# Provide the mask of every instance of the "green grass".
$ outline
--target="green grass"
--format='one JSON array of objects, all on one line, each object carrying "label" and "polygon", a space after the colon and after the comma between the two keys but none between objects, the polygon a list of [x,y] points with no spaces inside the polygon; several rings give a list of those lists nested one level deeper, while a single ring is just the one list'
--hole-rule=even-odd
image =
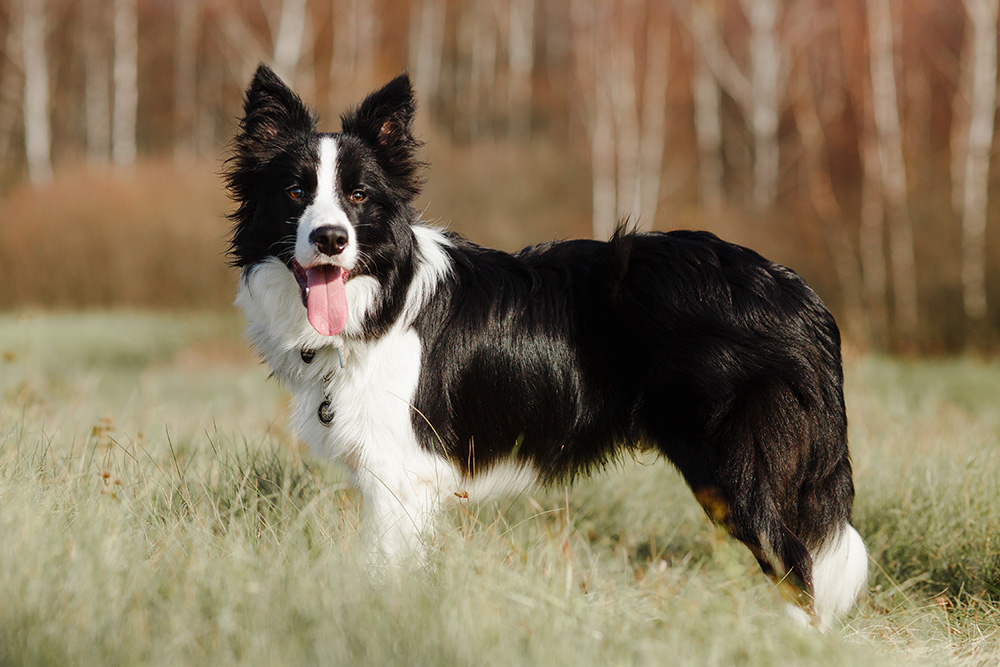
[{"label": "green grass", "polygon": [[158,315],[119,313],[0,316],[0,665],[282,664],[771,665],[998,664],[1000,647],[1000,364],[966,360],[917,362],[865,357],[847,363],[849,409],[857,488],[856,521],[873,554],[871,591],[842,629],[823,635],[793,625],[749,553],[711,528],[677,474],[661,461],[630,460],[590,479],[487,506],[456,507],[445,518],[427,572],[369,576],[358,539],[359,500],[339,467],[305,452],[285,431],[286,396],[244,348],[236,318],[204,314]]}]

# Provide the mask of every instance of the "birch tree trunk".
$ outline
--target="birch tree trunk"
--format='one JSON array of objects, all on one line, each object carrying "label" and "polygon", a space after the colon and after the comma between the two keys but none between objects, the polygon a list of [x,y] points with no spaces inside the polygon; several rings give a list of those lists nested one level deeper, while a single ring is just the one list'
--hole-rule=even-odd
[{"label": "birch tree trunk", "polygon": [[509,0],[508,79],[508,136],[513,139],[525,139],[530,136],[532,107],[532,77],[534,65],[534,24],[535,0]]},{"label": "birch tree trunk", "polygon": [[753,200],[757,208],[764,209],[774,206],[777,197],[780,151],[778,134],[779,126],[779,102],[782,61],[777,25],[779,10],[779,0],[741,0],[750,22],[750,85],[749,111],[751,131],[754,141]]},{"label": "birch tree trunk", "polygon": [[[331,2],[332,8],[332,45],[329,71],[331,83],[331,104],[337,105],[337,96],[348,93],[346,82],[355,80],[355,72],[357,45],[357,34],[351,21],[344,20],[344,12],[342,6],[345,0],[338,2]],[[346,0],[353,4],[354,0]]]},{"label": "birch tree trunk", "polygon": [[491,94],[483,95],[487,91],[491,91],[495,88],[497,57],[497,26],[492,6],[487,3],[468,3],[463,6],[458,20],[459,40],[460,48],[463,55],[462,60],[469,64],[465,77],[464,100],[459,100],[459,107],[466,110],[469,138],[474,141],[484,134],[489,135],[491,130],[489,103],[492,98]]},{"label": "birch tree trunk", "polygon": [[997,30],[998,0],[964,0],[970,21],[967,31],[969,38],[966,47],[970,52],[964,62],[971,68],[971,73],[962,77],[970,86],[959,93],[967,96],[969,112],[962,189],[962,270],[963,304],[966,317],[975,324],[983,321],[987,314],[986,269],[986,235],[990,153],[993,145],[994,119],[997,107]]},{"label": "birch tree trunk", "polygon": [[862,165],[862,184],[860,208],[860,226],[859,235],[862,272],[869,325],[869,337],[876,347],[884,348],[888,340],[889,316],[887,299],[888,271],[886,260],[884,221],[885,217],[882,192],[881,168],[878,145],[872,120],[868,112],[859,135],[859,149]]},{"label": "birch tree trunk", "polygon": [[227,4],[214,4],[213,8],[220,14],[216,24],[220,29],[225,42],[225,51],[227,55],[227,60],[238,60],[240,69],[252,71],[259,63],[263,57],[271,51],[271,48],[247,22],[247,17],[239,6]]},{"label": "birch tree trunk", "polygon": [[824,93],[818,93],[809,71],[809,55],[803,53],[795,70],[794,79],[793,110],[797,129],[801,137],[806,183],[840,287],[847,330],[857,334],[864,326],[863,284],[861,270],[843,224],[841,208],[837,200],[828,163],[826,134],[820,112],[821,102],[817,99]]},{"label": "birch tree trunk", "polygon": [[602,83],[610,92],[613,104],[615,159],[617,173],[616,196],[616,220],[631,218],[639,213],[639,164],[640,124],[637,85],[637,69],[635,51],[636,29],[640,19],[636,0],[627,0],[607,28],[610,34],[609,73],[603,77]]},{"label": "birch tree trunk", "polygon": [[615,163],[614,112],[610,91],[603,87],[598,87],[595,91],[595,111],[592,119],[591,138],[592,202],[592,227],[594,238],[607,241],[618,222],[616,213],[617,205],[615,175]]},{"label": "birch tree trunk", "polygon": [[952,114],[949,141],[951,188],[951,200],[953,212],[958,220],[962,219],[964,207],[964,190],[962,185],[965,181],[965,173],[970,123],[970,98],[973,85],[972,74],[974,67],[972,62],[974,49],[971,25],[966,24],[965,29],[965,42],[959,56],[958,80],[951,108]]},{"label": "birch tree trunk", "polygon": [[441,96],[441,87],[443,60],[443,50],[446,22],[446,7],[445,0],[418,0],[411,4],[409,39],[409,61],[413,71],[416,85],[420,87],[433,106]]},{"label": "birch tree trunk", "polygon": [[9,61],[0,74],[0,164],[4,163],[10,150],[15,127],[23,112],[21,98],[23,94],[23,85],[19,78],[22,74],[21,35],[15,26],[19,24],[23,27],[23,19],[17,14],[21,8],[17,3],[10,3],[8,17],[8,22],[3,31],[5,57]]},{"label": "birch tree trunk", "polygon": [[[330,67],[331,95],[346,95],[355,96],[371,89],[375,75],[375,57],[379,42],[379,25],[372,0],[346,0],[348,7],[335,9],[333,13],[333,46]],[[343,101],[331,98],[331,102],[336,106],[342,105]]]},{"label": "birch tree trunk", "polygon": [[49,110],[49,84],[46,39],[47,28],[46,3],[42,0],[25,0],[23,7],[22,48],[24,71],[24,91],[23,108],[26,156],[30,181],[36,185],[44,185],[52,180],[51,147],[51,134]]},{"label": "birch tree trunk", "polygon": [[84,108],[86,127],[86,148],[87,160],[92,164],[106,164],[110,157],[111,131],[111,78],[110,74],[111,64],[106,45],[106,36],[108,28],[108,18],[105,11],[106,7],[103,3],[89,3],[84,8],[84,34],[83,38],[85,90]]},{"label": "birch tree trunk", "polygon": [[690,23],[693,37],[698,44],[693,50],[692,95],[696,141],[698,146],[700,195],[702,205],[713,211],[719,210],[726,204],[723,185],[724,169],[722,158],[722,134],[720,118],[721,90],[710,63],[721,59],[715,0],[693,0],[690,4]]},{"label": "birch tree trunk", "polygon": [[290,85],[294,85],[295,77],[299,62],[306,29],[306,0],[283,0],[279,24],[273,50],[272,62],[275,73]]},{"label": "birch tree trunk", "polygon": [[859,249],[868,341],[875,349],[885,349],[889,341],[888,269],[885,241],[885,215],[879,146],[875,124],[872,100],[873,94],[870,60],[867,56],[854,62],[848,57],[865,38],[866,33],[864,15],[858,23],[845,3],[835,5],[840,41],[840,48],[843,58],[846,91],[853,105],[854,115],[858,120],[856,139],[860,159],[861,185],[859,208]]},{"label": "birch tree trunk", "polygon": [[614,104],[606,83],[608,72],[607,55],[611,46],[606,25],[611,16],[605,3],[592,3],[587,0],[571,0],[572,48],[578,81],[582,91],[581,102],[591,150],[592,204],[592,231],[594,239],[607,240],[616,226],[615,138],[614,133]]},{"label": "birch tree trunk", "polygon": [[115,164],[122,167],[131,167],[136,161],[136,128],[138,97],[137,71],[138,63],[137,25],[136,0],[114,0],[114,64],[113,68],[114,90],[114,97],[112,141],[112,157]]},{"label": "birch tree trunk", "polygon": [[[719,33],[712,0],[701,6],[699,0],[692,0],[692,30],[706,64],[722,88],[726,90],[738,104],[749,127],[753,140],[752,201],[757,208],[765,209],[773,206],[777,196],[777,186],[780,161],[779,126],[779,111],[784,85],[782,81],[783,60],[778,25],[778,19],[781,0],[740,0],[750,23],[749,76],[744,75],[724,45]],[[697,71],[699,64],[695,63],[696,95],[705,106],[696,115],[706,112],[707,131],[714,131],[708,119],[708,111],[718,101],[712,99],[712,91],[704,75]],[[712,141],[711,135],[706,135],[705,141]]]},{"label": "birch tree trunk", "polygon": [[352,0],[352,11],[358,37],[355,50],[356,56],[356,63],[354,77],[355,82],[363,84],[366,88],[372,86],[375,78],[376,56],[379,47],[380,29],[379,19],[375,9],[375,3],[371,0]]},{"label": "birch tree trunk", "polygon": [[666,118],[667,87],[669,82],[671,27],[669,23],[653,23],[651,14],[646,21],[647,37],[645,71],[642,91],[640,165],[639,191],[637,197],[636,217],[643,228],[654,229],[658,209],[667,126]]},{"label": "birch tree trunk", "polygon": [[912,224],[909,217],[907,185],[894,63],[893,30],[889,0],[869,0],[867,6],[869,34],[872,101],[887,216],[889,222],[890,256],[893,285],[895,321],[903,345],[912,345],[915,341],[918,324],[918,297]]},{"label": "birch tree trunk", "polygon": [[182,163],[191,161],[196,154],[195,121],[197,110],[197,61],[196,57],[199,31],[200,0],[177,0],[176,8],[178,15],[175,91],[175,117],[174,158],[176,162]]}]

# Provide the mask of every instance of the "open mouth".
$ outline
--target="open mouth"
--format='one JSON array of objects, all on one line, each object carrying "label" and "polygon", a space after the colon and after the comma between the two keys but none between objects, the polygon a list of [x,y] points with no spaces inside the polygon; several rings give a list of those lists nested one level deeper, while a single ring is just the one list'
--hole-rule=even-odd
[{"label": "open mouth", "polygon": [[308,321],[320,335],[329,336],[340,334],[346,326],[348,319],[348,311],[345,286],[348,272],[338,266],[328,265],[318,265],[306,268],[301,266],[297,261],[293,260],[293,273],[300,288],[302,302],[307,310]]}]

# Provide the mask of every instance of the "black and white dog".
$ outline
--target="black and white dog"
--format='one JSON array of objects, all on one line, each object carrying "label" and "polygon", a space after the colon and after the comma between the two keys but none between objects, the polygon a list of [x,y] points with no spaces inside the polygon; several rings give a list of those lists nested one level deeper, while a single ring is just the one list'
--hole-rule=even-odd
[{"label": "black and white dog", "polygon": [[655,448],[677,467],[710,517],[748,547],[769,576],[797,584],[799,604],[821,625],[849,609],[866,582],[867,556],[861,537],[850,524],[854,491],[848,450],[839,331],[829,311],[799,276],[751,251],[702,232],[632,233],[620,229],[610,241],[577,240],[530,247],[512,255],[484,248],[423,223],[413,205],[421,184],[412,127],[415,99],[407,76],[399,76],[342,117],[341,133],[319,133],[315,116],[271,70],[261,65],[246,93],[244,114],[224,176],[235,204],[231,257],[242,272],[238,295],[253,345],[292,392],[294,428],[313,448],[346,462],[364,497],[364,513],[373,552],[391,561],[418,558],[437,511],[457,495],[475,500],[592,471],[629,448]]}]

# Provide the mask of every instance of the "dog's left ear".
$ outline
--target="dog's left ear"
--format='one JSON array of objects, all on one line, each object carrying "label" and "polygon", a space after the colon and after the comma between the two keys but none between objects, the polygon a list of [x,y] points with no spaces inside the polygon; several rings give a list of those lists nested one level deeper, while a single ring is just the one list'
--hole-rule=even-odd
[{"label": "dog's left ear", "polygon": [[423,165],[416,159],[416,152],[420,145],[412,133],[413,120],[416,108],[415,96],[408,75],[404,73],[398,76],[380,89],[372,93],[357,107],[341,116],[343,133],[357,136],[374,150],[383,167],[387,170],[394,181],[415,197],[419,192],[421,184],[417,170]]}]

